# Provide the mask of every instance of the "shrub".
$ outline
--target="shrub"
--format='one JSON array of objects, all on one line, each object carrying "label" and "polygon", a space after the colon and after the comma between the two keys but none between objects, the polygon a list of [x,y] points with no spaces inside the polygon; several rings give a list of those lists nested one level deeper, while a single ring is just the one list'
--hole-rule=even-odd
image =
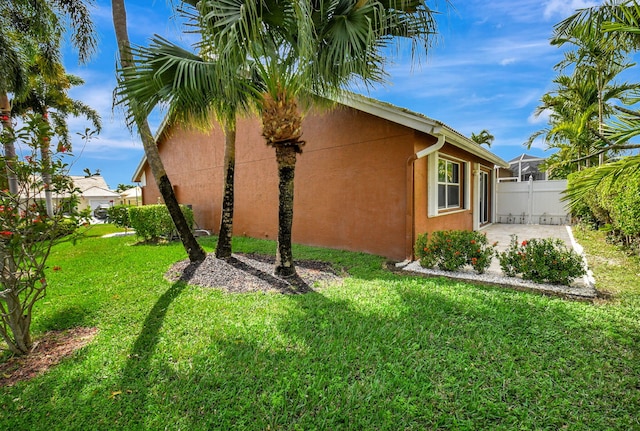
[{"label": "shrub", "polygon": [[561,240],[548,238],[544,239],[535,239],[525,240],[519,243],[517,236],[513,235],[508,249],[504,252],[498,254],[500,265],[505,275],[513,277],[519,275],[524,279],[533,281],[537,283],[544,283],[569,285],[572,280],[585,274],[586,270],[581,256],[572,250],[568,250]]},{"label": "shrub", "polygon": [[130,222],[129,215],[129,211],[130,205],[115,205],[107,209],[107,215],[109,222],[119,227],[126,228],[131,227]]},{"label": "shrub", "polygon": [[[171,238],[175,230],[173,222],[165,205],[146,205],[142,206],[133,206],[129,208],[129,216],[130,226],[136,231],[136,235],[148,241],[155,241],[162,237]],[[189,226],[193,226],[194,220],[192,208],[182,205],[180,206]]]},{"label": "shrub", "polygon": [[432,234],[430,240],[427,233],[418,236],[415,247],[415,252],[420,261],[421,266],[428,268],[436,267],[446,271],[456,271],[469,264],[477,273],[482,274],[490,266],[496,244],[489,245],[486,236],[480,232],[459,230],[449,230],[447,231],[437,231]]}]

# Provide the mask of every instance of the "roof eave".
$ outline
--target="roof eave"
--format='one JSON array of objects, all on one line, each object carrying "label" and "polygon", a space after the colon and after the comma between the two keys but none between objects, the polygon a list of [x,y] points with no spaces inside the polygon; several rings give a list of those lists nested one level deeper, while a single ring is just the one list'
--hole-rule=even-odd
[{"label": "roof eave", "polygon": [[340,98],[336,102],[404,126],[429,134],[440,133],[444,133],[446,141],[472,154],[491,162],[496,166],[508,168],[510,164],[504,160],[440,121],[432,119],[423,115],[383,102],[355,94],[349,94]]}]

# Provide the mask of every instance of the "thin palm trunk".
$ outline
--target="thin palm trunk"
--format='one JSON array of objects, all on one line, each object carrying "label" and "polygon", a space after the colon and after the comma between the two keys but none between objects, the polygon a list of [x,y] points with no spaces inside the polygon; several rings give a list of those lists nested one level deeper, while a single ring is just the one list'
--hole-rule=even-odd
[{"label": "thin palm trunk", "polygon": [[0,95],[0,122],[6,135],[6,137],[3,143],[6,168],[6,177],[10,194],[18,194],[18,183],[14,168],[14,164],[16,159],[16,155],[13,132],[13,128],[11,122],[11,107],[8,96],[5,92]]},{"label": "thin palm trunk", "polygon": [[278,166],[279,188],[279,214],[277,251],[274,272],[276,276],[287,277],[294,276],[296,272],[293,260],[292,251],[292,234],[293,214],[294,192],[294,181],[296,157],[297,149],[295,145],[276,145],[276,159]]},{"label": "thin palm trunk", "polygon": [[[146,157],[160,193],[164,200],[166,206],[189,258],[193,262],[204,260],[206,256],[205,252],[197,241],[181,210],[170,181],[165,170],[146,118],[141,118],[134,107],[132,113],[139,131]],[[124,0],[112,0],[112,7],[113,21],[119,50],[122,67],[129,67],[133,66],[130,50],[130,44],[127,29],[127,21]]]},{"label": "thin palm trunk", "polygon": [[234,202],[234,182],[235,160],[235,146],[236,134],[235,123],[233,125],[225,128],[224,176],[223,195],[219,236],[215,252],[216,257],[220,259],[226,259],[231,257],[232,251],[233,222]]}]

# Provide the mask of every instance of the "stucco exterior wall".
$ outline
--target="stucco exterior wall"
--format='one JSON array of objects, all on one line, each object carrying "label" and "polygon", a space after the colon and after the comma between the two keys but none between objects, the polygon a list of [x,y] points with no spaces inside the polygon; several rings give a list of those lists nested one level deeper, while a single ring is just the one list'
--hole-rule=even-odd
[{"label": "stucco exterior wall", "polygon": [[[400,260],[405,258],[407,247],[407,187],[411,186],[407,177],[407,160],[417,151],[435,143],[434,137],[354,109],[344,107],[324,114],[313,113],[304,118],[302,138],[307,142],[296,166],[292,242],[305,244],[372,253]],[[161,139],[159,145],[161,156],[180,203],[192,204],[197,226],[217,233],[219,227],[222,186],[224,139],[221,129],[217,126],[208,133],[184,130],[175,127]],[[278,183],[275,151],[263,142],[259,120],[255,119],[240,119],[237,126],[234,235],[277,239]],[[444,216],[428,218],[426,210],[427,194],[427,169],[426,158],[415,162],[414,201],[414,234],[442,229],[473,229],[472,209]],[[147,166],[145,173],[147,179],[143,194],[145,204],[157,202],[159,194]],[[445,145],[442,152],[473,162],[479,160],[451,145]]]}]

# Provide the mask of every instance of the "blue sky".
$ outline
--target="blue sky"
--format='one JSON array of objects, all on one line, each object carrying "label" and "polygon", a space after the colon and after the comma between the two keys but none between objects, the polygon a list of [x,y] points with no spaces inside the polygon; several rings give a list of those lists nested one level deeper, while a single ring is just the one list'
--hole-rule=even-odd
[{"label": "blue sky", "polygon": [[[552,80],[557,75],[552,67],[562,59],[562,51],[548,43],[554,25],[569,15],[576,9],[595,5],[601,2],[585,0],[463,0],[452,0],[450,9],[445,0],[434,0],[429,4],[442,12],[438,16],[439,33],[435,46],[420,63],[412,66],[408,55],[393,57],[389,68],[390,82],[369,92],[369,96],[414,111],[443,122],[466,135],[487,129],[496,137],[491,150],[507,161],[525,152],[545,156],[544,143],[538,140],[529,151],[523,145],[533,132],[545,127],[547,118],[533,115],[542,95],[552,89]],[[81,175],[83,169],[100,170],[110,187],[114,188],[120,183],[131,184],[131,178],[143,155],[142,146],[137,135],[132,135],[124,124],[123,113],[118,109],[112,110],[112,93],[115,86],[116,47],[109,0],[97,0],[92,16],[100,35],[98,52],[87,65],[78,65],[77,57],[70,51],[65,54],[65,65],[68,71],[83,78],[86,85],[72,90],[71,96],[85,102],[102,114],[103,132],[85,145],[78,139],[74,144],[74,158],[71,174]],[[130,38],[134,44],[146,44],[149,37],[157,33],[187,48],[194,37],[182,35],[165,0],[126,0]],[[69,123],[79,132],[88,126],[84,120],[74,120]],[[153,131],[160,124],[161,114],[149,118]]]}]

